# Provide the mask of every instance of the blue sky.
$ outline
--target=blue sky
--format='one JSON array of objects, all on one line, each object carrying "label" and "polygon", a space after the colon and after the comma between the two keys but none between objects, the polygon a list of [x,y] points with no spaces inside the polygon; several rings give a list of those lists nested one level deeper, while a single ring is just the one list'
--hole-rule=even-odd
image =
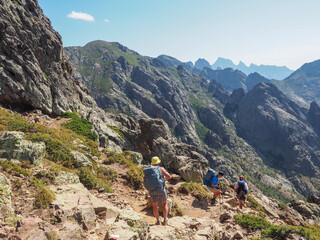
[{"label": "blue sky", "polygon": [[229,58],[237,63],[241,60],[247,64],[285,65],[293,69],[300,67],[303,63],[320,59],[320,0],[186,0],[39,0],[39,4],[50,19],[54,28],[62,35],[64,46],[82,46],[91,41],[95,40],[116,41],[143,55],[154,57],[164,53],[183,61],[194,61],[200,58],[206,58],[211,64],[219,57]]}]

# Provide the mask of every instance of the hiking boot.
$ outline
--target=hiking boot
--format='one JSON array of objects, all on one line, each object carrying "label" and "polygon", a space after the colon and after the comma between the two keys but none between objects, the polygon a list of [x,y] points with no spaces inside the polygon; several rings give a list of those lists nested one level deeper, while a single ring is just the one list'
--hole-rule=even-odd
[{"label": "hiking boot", "polygon": [[216,203],[216,199],[214,197],[211,201],[211,204],[213,207]]},{"label": "hiking boot", "polygon": [[168,223],[168,219],[164,219],[164,221],[162,223],[163,226],[166,226]]},{"label": "hiking boot", "polygon": [[160,220],[156,220],[158,221],[154,224],[156,225],[160,225],[161,224]]}]

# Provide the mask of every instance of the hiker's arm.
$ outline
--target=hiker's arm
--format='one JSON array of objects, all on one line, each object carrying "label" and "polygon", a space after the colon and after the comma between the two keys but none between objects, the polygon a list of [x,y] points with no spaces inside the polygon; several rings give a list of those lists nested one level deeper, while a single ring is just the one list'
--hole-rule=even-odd
[{"label": "hiker's arm", "polygon": [[164,176],[167,180],[171,179],[171,175],[162,167],[160,169],[161,174],[165,175]]},{"label": "hiker's arm", "polygon": [[218,185],[216,185],[212,183],[211,186],[215,187],[216,188],[220,188],[220,186]]},{"label": "hiker's arm", "polygon": [[238,186],[238,181],[235,185],[234,190],[235,192],[237,190]]},{"label": "hiker's arm", "polygon": [[245,188],[247,191],[248,192],[249,191],[247,183],[245,183]]}]

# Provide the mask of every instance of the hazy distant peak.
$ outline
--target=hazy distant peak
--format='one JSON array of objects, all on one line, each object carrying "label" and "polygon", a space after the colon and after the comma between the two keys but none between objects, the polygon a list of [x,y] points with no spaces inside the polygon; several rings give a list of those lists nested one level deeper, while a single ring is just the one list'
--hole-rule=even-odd
[{"label": "hazy distant peak", "polygon": [[216,61],[212,66],[212,69],[217,69],[219,68],[224,69],[229,67],[240,70],[241,71],[248,75],[249,74],[254,72],[258,72],[261,75],[267,78],[272,79],[277,79],[281,80],[289,76],[293,71],[290,69],[284,66],[266,65],[257,65],[253,63],[252,63],[248,66],[244,63],[241,60],[238,65],[234,64],[232,60],[219,57]]},{"label": "hazy distant peak", "polygon": [[201,69],[205,67],[211,68],[211,66],[209,62],[205,59],[201,58],[199,58],[195,63],[195,67]]}]

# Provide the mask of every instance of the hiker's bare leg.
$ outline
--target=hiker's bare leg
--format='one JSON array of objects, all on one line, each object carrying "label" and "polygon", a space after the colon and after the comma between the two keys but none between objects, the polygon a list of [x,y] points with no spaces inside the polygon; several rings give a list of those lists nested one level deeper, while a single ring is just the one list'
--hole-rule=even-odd
[{"label": "hiker's bare leg", "polygon": [[153,213],[155,217],[157,220],[158,222],[159,220],[159,215],[158,206],[158,202],[154,203],[153,204]]},{"label": "hiker's bare leg", "polygon": [[219,197],[220,193],[220,191],[215,191],[214,194],[214,198],[215,198]]},{"label": "hiker's bare leg", "polygon": [[239,199],[239,208],[242,209],[243,205],[243,201]]},{"label": "hiker's bare leg", "polygon": [[163,215],[165,221],[167,219],[168,211],[168,206],[167,201],[163,201],[165,202],[162,202],[163,208]]}]

